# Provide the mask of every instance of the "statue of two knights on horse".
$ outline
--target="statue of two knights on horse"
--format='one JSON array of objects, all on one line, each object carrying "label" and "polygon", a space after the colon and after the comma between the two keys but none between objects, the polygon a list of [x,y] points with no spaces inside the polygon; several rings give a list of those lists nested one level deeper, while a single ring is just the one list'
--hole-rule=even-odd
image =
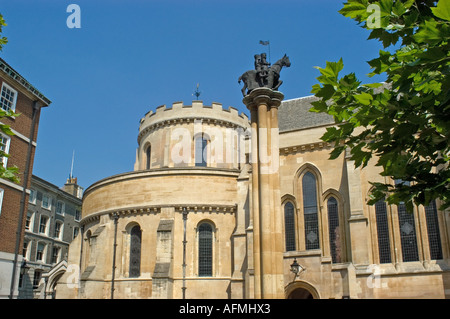
[{"label": "statue of two knights on horse", "polygon": [[250,70],[241,75],[238,80],[239,84],[241,80],[245,83],[241,91],[244,96],[249,93],[254,89],[260,87],[264,87],[272,89],[277,90],[283,82],[279,78],[281,69],[286,66],[286,67],[290,67],[291,63],[285,53],[284,57],[276,62],[271,66],[269,62],[267,62],[265,53],[259,54],[254,55],[255,60],[254,64],[255,66],[255,70]]}]

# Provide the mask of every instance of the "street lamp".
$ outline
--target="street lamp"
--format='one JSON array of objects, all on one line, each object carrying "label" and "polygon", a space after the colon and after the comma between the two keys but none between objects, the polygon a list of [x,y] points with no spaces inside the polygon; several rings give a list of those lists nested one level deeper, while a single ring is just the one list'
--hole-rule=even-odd
[{"label": "street lamp", "polygon": [[298,265],[297,261],[295,257],[294,260],[292,264],[290,265],[290,269],[295,275],[296,276],[301,272],[305,270],[305,268],[303,268],[299,263]]}]

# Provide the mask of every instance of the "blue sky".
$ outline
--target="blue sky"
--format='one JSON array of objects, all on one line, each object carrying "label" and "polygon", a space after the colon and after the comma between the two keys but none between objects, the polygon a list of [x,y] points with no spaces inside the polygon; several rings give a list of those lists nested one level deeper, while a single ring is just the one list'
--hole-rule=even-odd
[{"label": "blue sky", "polygon": [[[147,112],[163,104],[171,106],[173,102],[182,101],[187,105],[196,99],[193,95],[196,85],[200,83],[201,99],[206,105],[216,102],[222,103],[224,108],[232,106],[247,114],[237,80],[242,73],[253,68],[253,54],[269,51],[267,46],[259,45],[259,40],[270,41],[270,54],[272,63],[287,54],[291,60],[292,66],[281,71],[281,78],[284,82],[280,89],[288,99],[309,95],[319,73],[313,66],[325,66],[326,61],[344,60],[344,75],[353,71],[362,82],[376,81],[365,76],[371,71],[366,61],[376,58],[382,45],[374,40],[366,40],[369,34],[352,20],[344,17],[338,13],[343,1],[337,0],[244,0],[210,1],[150,0],[37,0],[1,0],[0,11],[8,25],[2,29],[9,41],[0,55],[30,82],[52,101],[50,108],[42,109],[33,174],[61,187],[70,174],[72,155],[75,150],[73,174],[84,189],[99,180],[116,174],[132,171],[135,159],[139,121]],[[71,3],[79,5],[81,12],[81,29],[69,29],[65,23],[70,14],[66,10]]]}]

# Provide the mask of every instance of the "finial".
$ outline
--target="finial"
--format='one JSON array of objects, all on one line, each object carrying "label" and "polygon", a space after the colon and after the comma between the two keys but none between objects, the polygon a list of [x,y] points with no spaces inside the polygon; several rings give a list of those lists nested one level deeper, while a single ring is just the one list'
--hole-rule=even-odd
[{"label": "finial", "polygon": [[200,95],[201,95],[201,91],[199,91],[199,83],[197,83],[196,89],[193,94],[194,96],[195,94],[197,101]]}]

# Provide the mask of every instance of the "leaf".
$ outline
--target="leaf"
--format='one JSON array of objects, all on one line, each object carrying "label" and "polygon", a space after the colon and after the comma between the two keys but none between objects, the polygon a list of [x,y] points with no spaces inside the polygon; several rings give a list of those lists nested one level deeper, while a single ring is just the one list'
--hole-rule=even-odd
[{"label": "leaf", "polygon": [[313,112],[321,113],[319,112],[325,112],[328,110],[328,106],[324,100],[319,100],[311,103],[314,106],[308,111]]},{"label": "leaf", "polygon": [[361,94],[355,95],[354,96],[358,103],[365,105],[370,105],[373,99],[372,95],[371,95],[367,93],[362,92]]},{"label": "leaf", "polygon": [[331,98],[335,92],[335,90],[333,86],[329,84],[325,84],[319,91],[317,91],[315,95],[320,98],[322,98],[325,100],[327,100]]},{"label": "leaf", "polygon": [[440,0],[437,4],[437,6],[432,8],[431,9],[433,13],[435,16],[444,20],[450,21],[450,1],[446,0]]},{"label": "leaf", "polygon": [[364,4],[360,2],[354,1],[349,1],[343,5],[345,6],[340,10],[338,12],[344,16],[349,18],[356,19],[360,22],[369,16],[369,14],[367,11],[367,5]]},{"label": "leaf", "polygon": [[422,23],[419,28],[419,29],[415,35],[414,34],[414,39],[419,43],[434,43],[438,42],[442,40],[442,35],[440,31],[437,26],[438,26],[438,22],[435,20],[426,20],[423,25]]}]

